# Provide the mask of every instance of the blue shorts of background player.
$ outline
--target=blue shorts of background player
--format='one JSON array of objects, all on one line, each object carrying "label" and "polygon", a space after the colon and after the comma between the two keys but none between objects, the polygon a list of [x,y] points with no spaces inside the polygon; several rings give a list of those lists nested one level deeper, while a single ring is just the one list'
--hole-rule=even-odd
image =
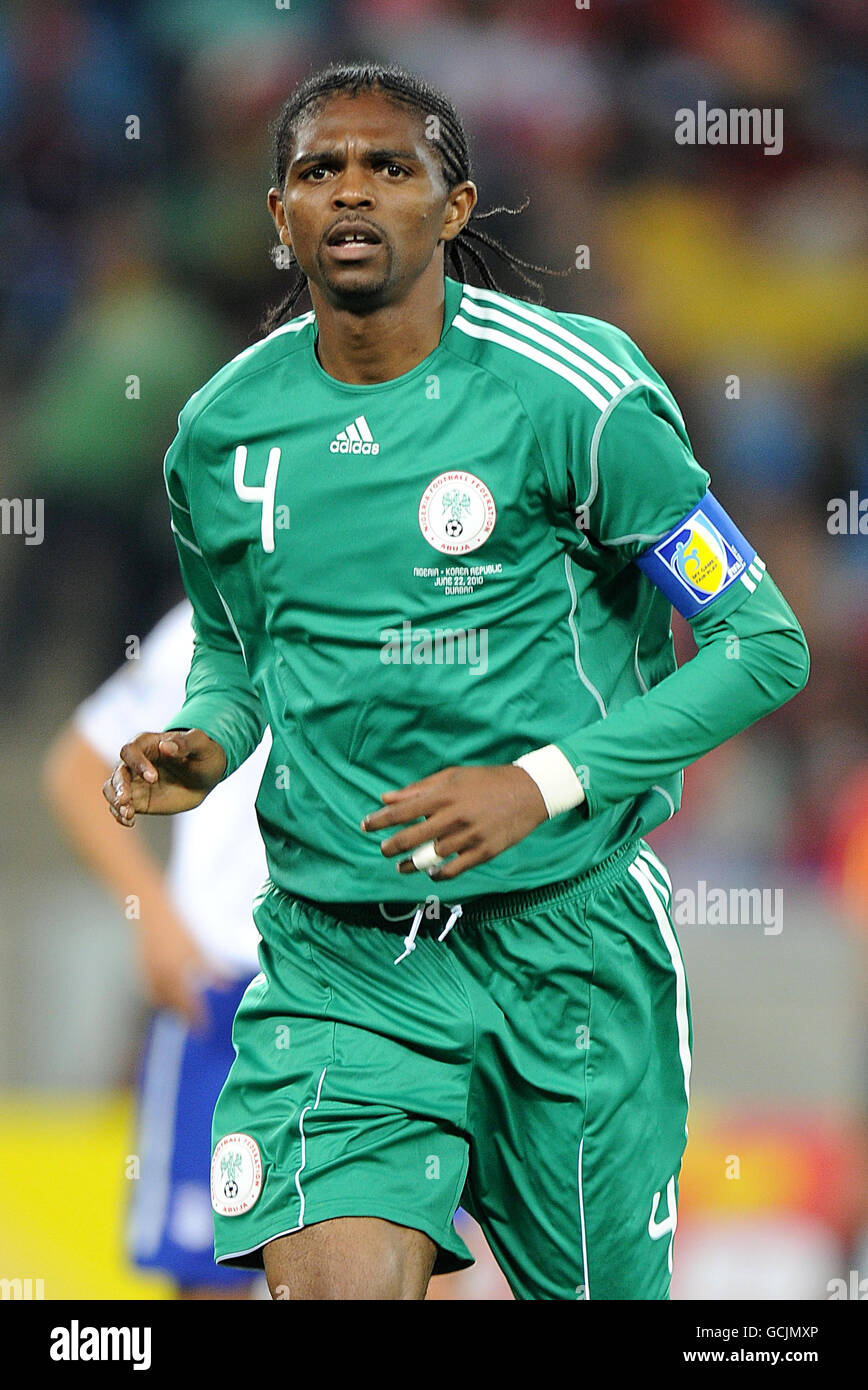
[{"label": "blue shorts of background player", "polygon": [[137,1155],[139,1159],[139,1178],[133,1182],[127,1229],[128,1252],[135,1266],[162,1272],[174,1282],[181,1298],[205,1289],[216,1295],[244,1298],[261,1278],[258,1272],[218,1267],[215,1263],[210,1192],[211,1119],[216,1100],[234,1058],[231,1036],[234,1015],[249,980],[246,976],[221,989],[205,988],[202,999],[206,1022],[202,1030],[194,1030],[175,1012],[166,1010],[155,1012],[150,1027],[139,1074]]}]

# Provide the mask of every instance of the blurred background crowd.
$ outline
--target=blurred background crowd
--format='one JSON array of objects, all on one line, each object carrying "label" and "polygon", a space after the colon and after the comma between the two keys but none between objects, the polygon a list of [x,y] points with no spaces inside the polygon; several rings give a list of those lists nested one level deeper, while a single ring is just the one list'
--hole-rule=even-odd
[{"label": "blurred background crowd", "polygon": [[[0,490],[6,498],[44,498],[44,542],[0,535],[0,776],[4,780],[0,918],[0,1140],[44,1166],[40,1195],[13,1198],[0,1237],[0,1264],[26,1276],[56,1261],[62,1293],[147,1295],[154,1287],[111,1266],[92,1244],[124,1186],[106,1154],[123,1141],[124,1099],[136,1046],[136,988],[123,921],[67,856],[39,801],[38,767],[45,740],[181,594],[160,466],[182,404],[221,364],[256,338],[263,310],[284,292],[264,197],[270,181],[267,125],[296,81],[334,58],[375,57],[416,69],[455,100],[469,130],[481,208],[528,206],[484,224],[518,253],[570,274],[545,280],[546,304],[611,320],[628,331],[673,389],[716,494],[757,548],[803,624],[812,653],[812,678],[800,698],[687,772],[683,811],[653,841],[679,882],[783,888],[785,919],[780,937],[749,924],[682,929],[697,1029],[695,1123],[685,1165],[678,1296],[828,1297],[828,1280],[868,1269],[864,1192],[865,1034],[859,987],[868,917],[868,534],[830,534],[830,499],[868,498],[868,420],[865,403],[866,72],[857,59],[867,20],[857,0],[532,0],[181,0],[9,3],[0,15]],[[784,147],[677,145],[675,111],[707,106],[781,108]],[[38,1216],[78,1141],[89,1144],[98,1183],[89,1243],[59,1196],[50,1220]],[[680,656],[691,656],[690,632],[677,625]],[[504,269],[504,289],[527,293]]]}]

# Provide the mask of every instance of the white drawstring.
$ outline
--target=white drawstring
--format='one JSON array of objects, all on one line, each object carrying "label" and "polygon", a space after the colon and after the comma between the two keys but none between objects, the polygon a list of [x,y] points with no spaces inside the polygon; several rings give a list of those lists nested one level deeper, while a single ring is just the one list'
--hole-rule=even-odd
[{"label": "white drawstring", "polygon": [[452,909],[443,932],[437,938],[438,942],[443,941],[454,925],[458,918],[462,916],[463,910],[461,904],[455,904]]},{"label": "white drawstring", "polygon": [[[427,900],[417,906],[409,933],[404,939],[404,951],[394,960],[395,966],[408,956],[416,947],[416,939],[427,904]],[[453,905],[444,929],[437,938],[438,942],[443,941],[464,912],[461,903]]]},{"label": "white drawstring", "polygon": [[412,952],[416,946],[416,937],[424,912],[426,904],[423,902],[417,908],[413,920],[409,934],[404,938],[404,951],[393,963],[397,964]]}]

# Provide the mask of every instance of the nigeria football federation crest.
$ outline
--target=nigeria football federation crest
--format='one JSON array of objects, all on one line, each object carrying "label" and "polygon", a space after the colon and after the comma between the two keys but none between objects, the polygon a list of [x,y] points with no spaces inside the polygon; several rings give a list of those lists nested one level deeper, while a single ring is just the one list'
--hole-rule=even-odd
[{"label": "nigeria football federation crest", "polygon": [[254,1206],[260,1194],[262,1186],[262,1162],[259,1148],[252,1136],[242,1133],[234,1133],[221,1138],[214,1150],[211,1168],[211,1197],[213,1210],[222,1216],[235,1216],[243,1214]]},{"label": "nigeria football federation crest", "polygon": [[493,496],[487,486],[475,475],[461,470],[439,474],[426,488],[419,505],[419,524],[423,535],[430,545],[443,554],[459,556],[478,549],[492,533],[496,519],[496,508]]}]

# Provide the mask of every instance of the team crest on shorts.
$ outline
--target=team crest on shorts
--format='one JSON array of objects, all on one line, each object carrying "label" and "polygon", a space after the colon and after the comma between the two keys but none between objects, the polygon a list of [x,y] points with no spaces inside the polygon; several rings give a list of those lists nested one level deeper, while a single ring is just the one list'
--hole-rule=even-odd
[{"label": "team crest on shorts", "polygon": [[419,524],[423,535],[430,545],[443,554],[460,556],[476,550],[486,541],[493,531],[496,519],[496,506],[491,492],[481,479],[470,473],[462,471],[450,471],[438,475],[426,488],[419,505]]},{"label": "team crest on shorts", "polygon": [[241,1215],[250,1210],[258,1200],[262,1187],[262,1161],[258,1145],[252,1137],[244,1133],[232,1133],[221,1138],[214,1150],[211,1167],[211,1200],[213,1209],[217,1214],[228,1217]]}]

